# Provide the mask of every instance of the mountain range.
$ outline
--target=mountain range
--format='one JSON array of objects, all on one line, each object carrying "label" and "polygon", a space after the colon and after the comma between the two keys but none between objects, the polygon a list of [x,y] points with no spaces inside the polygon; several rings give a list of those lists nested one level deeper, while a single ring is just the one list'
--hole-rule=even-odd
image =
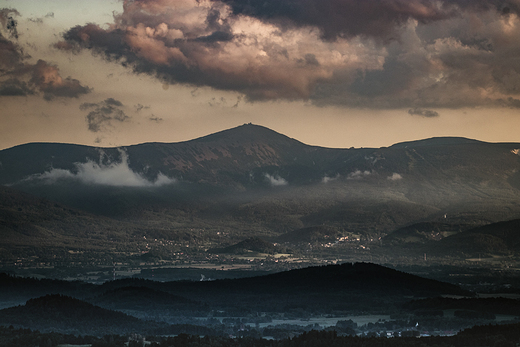
[{"label": "mountain range", "polygon": [[[16,184],[24,180],[36,180],[53,181],[59,178],[75,178],[84,182],[123,186],[133,186],[160,185],[180,181],[246,188],[267,183],[275,185],[328,182],[340,177],[355,180],[371,178],[398,180],[405,178],[417,180],[457,180],[478,185],[494,180],[497,187],[511,187],[520,188],[520,175],[518,171],[520,144],[510,143],[486,143],[463,138],[437,138],[401,143],[386,148],[336,149],[310,146],[261,126],[247,124],[190,141],[176,143],[151,143],[113,148],[98,148],[68,144],[44,143],[31,143],[0,151],[0,184]],[[117,172],[124,173],[128,167],[134,175],[133,180],[120,177],[118,182],[107,177],[94,177]]]},{"label": "mountain range", "polygon": [[[326,243],[341,240],[381,240],[380,245],[435,244],[442,249],[468,248],[464,254],[487,253],[510,254],[517,249],[516,229],[499,225],[500,231],[472,230],[495,223],[520,219],[520,143],[487,143],[469,139],[448,137],[406,142],[383,148],[332,149],[308,145],[259,125],[246,124],[190,141],[175,143],[151,143],[113,148],[100,148],[69,144],[45,143],[29,143],[0,151],[0,206],[1,258],[15,256],[17,247],[58,246],[65,252],[87,248],[102,250],[127,247],[124,251],[138,252],[143,237],[223,249],[252,237],[289,245],[313,242]],[[467,240],[483,244],[492,242],[496,247],[472,249]]]}]

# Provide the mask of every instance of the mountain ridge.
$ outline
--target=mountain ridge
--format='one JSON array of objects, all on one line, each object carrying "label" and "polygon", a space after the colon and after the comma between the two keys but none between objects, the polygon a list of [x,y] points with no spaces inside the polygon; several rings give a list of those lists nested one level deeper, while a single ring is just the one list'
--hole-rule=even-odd
[{"label": "mountain ridge", "polygon": [[[0,184],[14,184],[22,180],[37,177],[54,170],[66,170],[75,175],[81,169],[78,165],[89,163],[103,167],[119,163],[127,165],[129,169],[151,182],[156,181],[162,174],[170,178],[221,185],[242,186],[266,181],[265,175],[276,176],[286,175],[300,183],[307,181],[318,181],[327,177],[332,178],[337,174],[366,175],[375,170],[382,169],[389,175],[400,170],[413,168],[417,171],[429,158],[415,151],[419,149],[431,157],[434,150],[448,151],[444,156],[453,155],[453,151],[446,149],[455,146],[462,148],[465,153],[471,150],[472,146],[477,145],[498,156],[499,149],[507,147],[506,154],[514,151],[520,144],[493,144],[464,138],[450,137],[443,137],[398,143],[389,147],[352,149],[311,146],[262,126],[247,124],[204,136],[192,140],[172,143],[154,142],[125,146],[104,148],[70,144],[42,143],[33,143],[21,145],[0,151]],[[455,159],[463,162],[467,155]],[[484,156],[489,159],[491,155]]]},{"label": "mountain ridge", "polygon": [[[32,145],[66,145],[102,149],[111,149],[124,148],[152,144],[180,144],[194,142],[209,142],[219,140],[227,135],[231,135],[237,139],[241,138],[246,138],[246,135],[254,134],[257,139],[261,134],[265,140],[265,135],[268,134],[267,138],[277,136],[311,147],[330,149],[374,149],[409,146],[410,144],[431,145],[473,144],[479,143],[482,144],[520,144],[520,143],[508,141],[490,142],[464,137],[456,136],[436,136],[422,139],[402,141],[394,143],[389,146],[375,147],[331,147],[316,145],[311,145],[298,140],[261,125],[250,123],[244,123],[244,124],[187,140],[170,142],[159,141],[148,141],[140,143],[126,145],[112,146],[95,146],[63,142],[41,142],[37,141],[24,143],[1,149],[0,151],[8,150],[23,146]],[[258,130],[253,133],[252,129]]]},{"label": "mountain ridge", "polygon": [[[97,216],[111,217],[94,222],[97,238],[105,226],[117,239],[124,239],[125,227],[133,238],[140,233],[153,238],[207,242],[212,249],[239,242],[252,236],[273,241],[283,234],[291,233],[288,242],[298,240],[312,242],[333,243],[341,238],[358,239],[383,237],[400,228],[422,222],[438,222],[471,227],[520,218],[520,144],[503,143],[495,144],[460,138],[434,138],[383,148],[337,149],[310,146],[261,126],[247,124],[193,140],[177,143],[150,143],[118,148],[100,148],[76,145],[36,144],[0,151],[0,184],[57,203],[59,207],[48,204],[48,219],[37,217],[25,210],[17,211],[1,205],[0,216],[6,216],[0,226],[4,235],[39,234],[43,237],[48,232],[59,237],[69,235],[77,224],[76,235],[88,235],[87,222]],[[92,217],[61,213],[71,206],[74,211],[87,211]],[[220,230],[232,236],[224,243],[218,234]],[[205,230],[206,235],[193,235],[193,229]]]},{"label": "mountain ridge", "polygon": [[258,139],[273,138],[277,137],[296,142],[311,147],[315,147],[328,148],[326,147],[309,145],[264,126],[250,123],[245,123],[245,124],[204,135],[188,140],[169,142],[164,142],[150,141],[128,145],[112,146],[105,147],[61,142],[41,142],[37,141],[20,144],[2,149],[0,151],[9,150],[19,147],[30,145],[69,145],[73,146],[94,148],[101,149],[111,149],[124,148],[152,144],[181,144],[193,142],[209,142],[219,140],[229,135],[237,140],[243,138],[251,139],[250,135],[254,135],[253,139]]}]

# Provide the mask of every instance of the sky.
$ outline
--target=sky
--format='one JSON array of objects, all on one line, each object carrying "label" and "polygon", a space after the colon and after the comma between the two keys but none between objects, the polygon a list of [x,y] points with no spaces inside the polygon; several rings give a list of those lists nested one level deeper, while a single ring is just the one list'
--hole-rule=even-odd
[{"label": "sky", "polygon": [[248,123],[262,125],[311,145],[340,148],[389,146],[395,143],[439,136],[458,136],[491,142],[520,142],[520,0],[127,0],[0,0],[0,150],[28,142],[60,142],[109,147],[151,142],[180,142]]}]

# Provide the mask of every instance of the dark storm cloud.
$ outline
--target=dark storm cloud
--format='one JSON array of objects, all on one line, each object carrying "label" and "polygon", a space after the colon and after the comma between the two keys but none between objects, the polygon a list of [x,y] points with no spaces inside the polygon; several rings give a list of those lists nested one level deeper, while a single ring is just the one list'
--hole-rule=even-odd
[{"label": "dark storm cloud", "polygon": [[120,107],[124,105],[120,102],[120,101],[113,98],[107,98],[104,102],[106,105],[111,106]]},{"label": "dark storm cloud", "polygon": [[455,5],[462,9],[469,9],[481,11],[488,11],[492,10],[500,13],[503,15],[507,15],[512,13],[519,14],[520,12],[520,2],[517,0],[449,0],[451,1],[446,1],[446,3]]},{"label": "dark storm cloud", "polygon": [[32,58],[25,54],[23,49],[18,43],[14,41],[18,36],[16,29],[16,22],[11,16],[20,14],[15,10],[7,9],[0,9],[0,19],[1,29],[10,34],[10,39],[6,38],[0,31],[0,96],[24,96],[34,94],[39,90],[43,95],[46,100],[50,100],[56,97],[76,97],[90,92],[89,88],[81,85],[79,81],[70,77],[64,78],[61,77],[58,67],[43,60],[38,60],[35,64],[31,64],[26,61]]},{"label": "dark storm cloud", "polygon": [[89,131],[96,132],[104,130],[109,126],[113,126],[113,122],[124,122],[130,119],[122,109],[123,105],[120,101],[112,98],[108,98],[98,103],[82,103],[79,108],[83,111],[90,110],[86,117],[86,122],[87,122]]},{"label": "dark storm cloud", "polygon": [[217,31],[216,31],[206,36],[197,37],[197,38],[193,40],[197,42],[208,43],[214,43],[221,42],[230,41],[233,39],[233,35],[227,32]]},{"label": "dark storm cloud", "polygon": [[341,37],[351,37],[361,35],[385,39],[396,38],[398,28],[411,19],[416,20],[422,24],[447,19],[458,15],[465,10],[480,11],[498,11],[505,15],[513,12],[519,14],[520,5],[517,0],[386,0],[371,0],[367,1],[351,0],[224,0],[221,1],[231,6],[234,14],[250,16],[280,24],[285,27],[292,26],[314,26],[320,30],[323,38],[329,40]]},{"label": "dark storm cloud", "polygon": [[518,17],[520,2],[516,0],[366,0],[126,0],[123,13],[115,15],[113,24],[106,29],[94,24],[74,27],[64,34],[65,40],[54,47],[66,50],[89,49],[95,54],[133,69],[134,73],[144,73],[155,76],[163,83],[171,84],[178,83],[240,92],[249,100],[309,100],[318,105],[340,105],[354,107],[422,109],[445,107],[493,106],[507,104],[508,98],[520,99],[520,46],[520,21]]},{"label": "dark storm cloud", "polygon": [[[64,34],[65,41],[56,46],[64,49],[73,50],[79,47],[86,48],[110,61],[116,61],[131,68],[137,73],[144,73],[154,75],[164,83],[182,83],[194,86],[209,86],[224,90],[238,91],[245,94],[249,100],[283,99],[304,99],[309,97],[313,85],[318,81],[331,75],[333,69],[322,64],[318,53],[327,54],[317,46],[310,51],[298,47],[300,42],[291,42],[294,48],[291,56],[283,43],[274,45],[271,41],[273,35],[281,35],[271,32],[277,28],[268,28],[269,33],[262,27],[262,23],[253,23],[258,26],[253,33],[248,27],[251,23],[232,16],[224,4],[215,2],[177,1],[152,0],[125,2],[125,12],[115,17],[115,24],[106,30],[94,24],[72,28]],[[238,26],[243,26],[247,32],[236,35],[231,32]]]},{"label": "dark storm cloud", "polygon": [[411,115],[416,115],[425,117],[429,118],[438,117],[439,115],[439,113],[435,111],[426,109],[419,108],[415,108],[413,109],[409,109],[408,112]]},{"label": "dark storm cloud", "polygon": [[7,39],[0,33],[0,72],[2,75],[6,74],[10,71],[19,66],[24,58],[24,54],[18,45]]},{"label": "dark storm cloud", "polygon": [[25,82],[14,79],[9,79],[0,84],[0,96],[25,96],[34,94],[34,92]]},{"label": "dark storm cloud", "polygon": [[455,15],[455,8],[444,2],[441,6],[438,1],[418,0],[373,0],[367,1],[349,0],[222,0],[232,7],[234,14],[247,15],[281,24],[283,26],[313,26],[319,28],[324,39],[330,40],[339,37],[352,37],[360,35],[382,38],[395,38],[396,30],[410,19],[414,19],[424,23],[448,18]]},{"label": "dark storm cloud", "polygon": [[497,102],[497,106],[506,107],[514,109],[520,109],[520,99],[510,97],[504,100],[500,99],[495,102]]},{"label": "dark storm cloud", "polygon": [[[229,41],[231,37],[218,32],[188,40],[176,40],[169,42],[165,39],[145,36],[140,28],[123,31],[119,29],[106,31],[94,25],[88,25],[84,27],[75,27],[65,34],[65,38],[71,47],[79,45],[91,49],[98,54],[102,54],[109,61],[119,61],[125,66],[129,66],[137,73],[144,73],[154,75],[164,82],[169,83],[182,83],[198,86],[209,86],[224,90],[235,90],[245,93],[251,99],[261,99],[282,98],[295,99],[308,97],[308,90],[298,81],[293,81],[287,76],[287,72],[278,73],[271,71],[274,67],[258,66],[253,62],[248,64],[247,59],[235,64],[234,59],[240,60],[239,56],[230,56],[229,66],[222,66],[215,57],[221,49],[218,45],[221,41]],[[209,43],[213,43],[211,50],[216,54],[208,53],[205,47]],[[252,68],[239,68],[246,63]]]}]

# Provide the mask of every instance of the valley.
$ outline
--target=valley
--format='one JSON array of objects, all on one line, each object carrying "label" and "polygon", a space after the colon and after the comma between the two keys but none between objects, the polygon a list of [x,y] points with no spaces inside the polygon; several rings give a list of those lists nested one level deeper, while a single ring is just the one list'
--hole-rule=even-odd
[{"label": "valley", "polygon": [[[398,144],[387,148],[333,149],[310,146],[261,126],[245,125],[182,143],[151,143],[121,148],[99,148],[62,144],[28,144],[0,151],[0,262],[3,326],[49,333],[102,336],[108,334],[235,336],[239,338],[273,338],[280,341],[318,332],[369,337],[452,335],[477,325],[516,324],[520,315],[520,167],[519,144],[494,144],[459,138],[437,138]],[[76,307],[91,318],[87,324],[77,316],[71,317],[66,307]],[[120,314],[120,325],[106,326],[102,317]]]}]

